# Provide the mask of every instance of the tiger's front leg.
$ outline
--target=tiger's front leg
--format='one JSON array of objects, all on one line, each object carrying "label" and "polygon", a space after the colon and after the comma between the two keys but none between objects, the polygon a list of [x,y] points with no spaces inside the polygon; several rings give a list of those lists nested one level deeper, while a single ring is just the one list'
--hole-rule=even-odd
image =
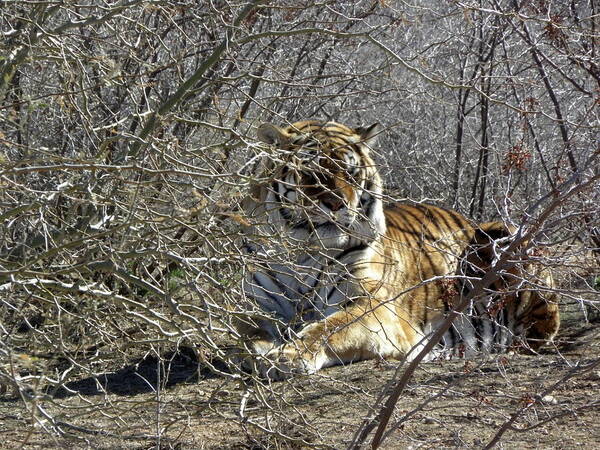
[{"label": "tiger's front leg", "polygon": [[323,367],[322,362],[323,358],[321,349],[317,348],[310,349],[304,345],[302,341],[298,339],[280,346],[267,353],[259,364],[260,372],[263,377],[275,380],[281,380],[296,374],[312,374],[319,370],[319,366]]},{"label": "tiger's front leg", "polygon": [[298,338],[277,347],[265,354],[260,366],[262,375],[275,380],[283,379],[296,374],[312,374],[323,368],[338,364],[373,358],[398,358],[405,355],[423,339],[422,330],[416,329],[403,310],[398,311],[394,304],[386,304],[364,297],[346,308],[331,315],[325,319],[310,324],[300,331]]}]

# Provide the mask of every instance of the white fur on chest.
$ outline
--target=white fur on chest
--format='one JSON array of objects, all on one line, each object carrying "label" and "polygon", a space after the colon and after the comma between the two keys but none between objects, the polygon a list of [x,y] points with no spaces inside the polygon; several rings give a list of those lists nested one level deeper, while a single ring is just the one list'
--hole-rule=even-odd
[{"label": "white fur on chest", "polygon": [[[278,325],[266,327],[267,330],[281,329],[275,333],[280,336],[282,325],[287,324],[292,331],[298,329],[304,324],[325,318],[342,308],[362,293],[358,277],[363,272],[362,267],[369,258],[373,250],[367,246],[359,246],[354,249],[305,253],[297,256],[288,263],[280,262],[263,265],[260,269],[248,274],[244,281],[244,291],[246,296],[254,300],[261,310],[271,314],[274,320]],[[269,255],[278,254],[281,261],[282,249],[265,251],[257,251],[264,259],[269,260]]]}]

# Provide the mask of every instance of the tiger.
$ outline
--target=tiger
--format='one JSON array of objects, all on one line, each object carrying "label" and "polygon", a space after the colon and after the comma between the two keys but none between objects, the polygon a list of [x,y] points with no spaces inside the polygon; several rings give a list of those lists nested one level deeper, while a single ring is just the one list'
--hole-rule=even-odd
[{"label": "tiger", "polygon": [[[254,356],[254,368],[267,378],[281,379],[297,374],[312,374],[326,367],[375,358],[412,360],[424,346],[438,326],[468,292],[510,242],[512,230],[501,222],[476,223],[454,210],[430,204],[409,201],[384,203],[382,180],[371,154],[382,128],[379,124],[353,128],[333,121],[304,120],[282,128],[266,122],[257,128],[258,141],[269,150],[249,164],[249,193],[242,203],[247,225],[244,252],[253,263],[243,279],[241,310],[248,314],[238,316],[237,330],[248,344],[247,348]],[[473,299],[435,346],[427,358],[463,356],[468,357],[484,351],[502,353],[521,347],[534,351],[553,340],[560,326],[557,296],[553,292],[554,282],[549,272],[525,261],[521,261],[488,288],[485,296]],[[533,280],[524,284],[524,276]]]}]

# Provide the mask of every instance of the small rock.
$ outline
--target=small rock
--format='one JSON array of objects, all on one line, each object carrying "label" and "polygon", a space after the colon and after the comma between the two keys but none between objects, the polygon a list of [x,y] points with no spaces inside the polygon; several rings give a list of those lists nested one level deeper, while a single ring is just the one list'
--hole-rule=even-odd
[{"label": "small rock", "polygon": [[554,397],[550,395],[545,395],[545,396],[541,398],[542,403],[548,405],[556,405],[558,402],[555,397]]},{"label": "small rock", "polygon": [[430,417],[426,417],[423,419],[423,423],[426,424],[432,424],[436,423],[436,420],[434,418]]}]

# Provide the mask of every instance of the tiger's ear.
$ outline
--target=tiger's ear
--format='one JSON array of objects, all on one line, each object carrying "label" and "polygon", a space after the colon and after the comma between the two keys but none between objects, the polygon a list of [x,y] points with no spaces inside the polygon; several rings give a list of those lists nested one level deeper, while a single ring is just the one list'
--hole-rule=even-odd
[{"label": "tiger's ear", "polygon": [[257,132],[257,136],[259,140],[267,144],[277,145],[281,145],[287,143],[289,138],[287,134],[283,130],[276,126],[272,124],[268,123],[263,123],[258,127]]},{"label": "tiger's ear", "polygon": [[381,127],[379,123],[375,123],[371,125],[366,127],[356,127],[355,131],[361,138],[362,142],[366,143],[370,147],[374,146],[377,140],[378,135],[381,131]]}]

